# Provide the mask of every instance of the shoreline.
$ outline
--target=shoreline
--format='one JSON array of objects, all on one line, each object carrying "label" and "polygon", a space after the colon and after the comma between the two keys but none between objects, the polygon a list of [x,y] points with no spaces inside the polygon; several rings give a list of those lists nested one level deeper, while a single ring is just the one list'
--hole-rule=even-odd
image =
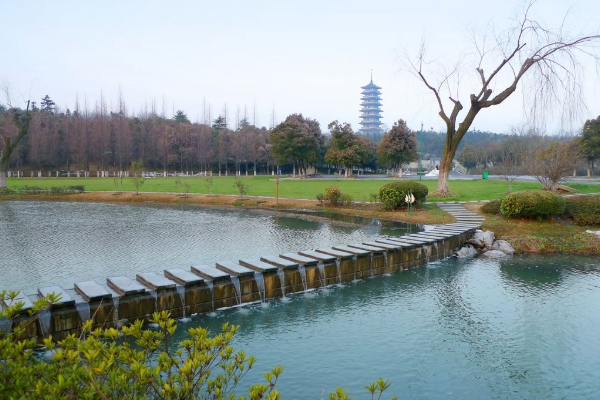
[{"label": "shoreline", "polygon": [[353,203],[349,206],[331,206],[321,205],[317,200],[303,199],[279,198],[278,203],[275,197],[252,196],[220,195],[190,194],[186,196],[175,193],[157,193],[141,192],[137,194],[130,192],[84,192],[71,194],[55,195],[46,194],[36,195],[8,195],[0,196],[0,201],[52,201],[75,202],[94,202],[124,204],[154,204],[177,205],[187,204],[214,207],[243,208],[281,212],[314,211],[369,218],[375,218],[395,222],[400,222],[418,224],[441,224],[453,222],[454,218],[432,205],[433,210],[427,209],[414,210],[410,215],[405,211],[388,212],[381,210],[378,203]]}]

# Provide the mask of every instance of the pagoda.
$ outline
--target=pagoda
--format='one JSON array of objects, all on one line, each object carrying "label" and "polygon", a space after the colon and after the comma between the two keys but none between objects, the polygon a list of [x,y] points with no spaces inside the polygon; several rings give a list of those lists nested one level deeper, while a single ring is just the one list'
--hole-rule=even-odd
[{"label": "pagoda", "polygon": [[372,72],[371,74],[371,80],[368,85],[361,87],[362,91],[361,107],[360,112],[361,112],[360,119],[361,119],[359,133],[363,135],[383,134],[382,123],[381,121],[382,117],[380,87],[374,84],[372,80]]}]

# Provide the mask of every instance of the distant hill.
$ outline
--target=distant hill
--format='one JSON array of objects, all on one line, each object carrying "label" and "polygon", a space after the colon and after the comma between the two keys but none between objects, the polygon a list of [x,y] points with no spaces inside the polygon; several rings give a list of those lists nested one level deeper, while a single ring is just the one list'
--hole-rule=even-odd
[{"label": "distant hill", "polygon": [[[446,132],[437,132],[425,131],[425,132],[417,132],[418,148],[421,152],[421,143],[423,147],[423,154],[428,154],[435,158],[441,157],[446,135]],[[464,147],[468,145],[473,146],[485,146],[491,143],[495,143],[502,142],[508,135],[484,131],[475,130],[473,131],[468,131],[465,135],[459,146],[456,154],[459,155]],[[377,143],[382,140],[382,135],[366,135],[369,139]]]},{"label": "distant hill", "polygon": [[[508,137],[508,135],[475,130],[467,132],[458,147],[456,154],[460,154],[463,148],[468,145],[475,147],[484,146],[488,145],[490,143],[497,143],[501,142]],[[423,146],[423,153],[438,157],[441,156],[446,136],[446,132],[424,132],[422,133],[418,133],[418,139]],[[423,135],[421,139],[420,135]]]}]

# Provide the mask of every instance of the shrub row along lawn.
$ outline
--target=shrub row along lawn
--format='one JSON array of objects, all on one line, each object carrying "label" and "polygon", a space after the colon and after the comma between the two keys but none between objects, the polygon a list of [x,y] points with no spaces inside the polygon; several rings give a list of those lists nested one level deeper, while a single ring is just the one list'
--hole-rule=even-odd
[{"label": "shrub row along lawn", "polygon": [[[315,199],[318,194],[323,194],[326,188],[332,186],[338,186],[343,193],[351,196],[353,201],[369,201],[372,194],[378,194],[380,187],[390,182],[390,180],[380,180],[358,179],[320,180],[280,179],[279,190],[279,196],[283,198],[292,198]],[[428,197],[426,201],[456,201],[489,200],[502,198],[506,196],[508,189],[507,182],[500,180],[458,180],[450,182],[450,190],[456,197],[441,199]],[[8,178],[7,183],[8,188],[17,190],[26,187],[38,186],[43,189],[62,186],[83,185],[86,191],[115,191],[115,180],[111,178]],[[187,182],[190,186],[190,193],[207,194],[211,192],[208,181],[205,177],[163,177],[159,178],[147,178],[140,188],[140,192],[180,192],[176,181]],[[259,176],[257,177],[240,177],[248,187],[248,196],[267,196],[274,197],[276,193],[276,183],[273,176]],[[213,176],[212,194],[224,194],[235,195],[239,192],[234,184],[235,177],[221,177]],[[513,191],[540,189],[541,185],[536,182],[513,182]],[[586,184],[572,184],[580,193],[593,193],[600,192],[600,185]],[[119,190],[128,191],[136,191],[131,178],[118,179]],[[427,187],[430,193],[434,191],[437,181],[433,180],[424,180],[420,182]]]}]

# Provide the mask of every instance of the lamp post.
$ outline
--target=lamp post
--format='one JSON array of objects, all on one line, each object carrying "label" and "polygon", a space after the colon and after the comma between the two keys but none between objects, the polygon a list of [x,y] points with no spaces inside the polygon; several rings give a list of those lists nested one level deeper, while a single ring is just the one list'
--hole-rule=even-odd
[{"label": "lamp post", "polygon": [[423,137],[423,124],[422,122],[421,127],[419,142],[420,152],[418,152],[418,167],[419,181],[423,180],[422,179],[422,155],[423,145],[422,141]]}]

